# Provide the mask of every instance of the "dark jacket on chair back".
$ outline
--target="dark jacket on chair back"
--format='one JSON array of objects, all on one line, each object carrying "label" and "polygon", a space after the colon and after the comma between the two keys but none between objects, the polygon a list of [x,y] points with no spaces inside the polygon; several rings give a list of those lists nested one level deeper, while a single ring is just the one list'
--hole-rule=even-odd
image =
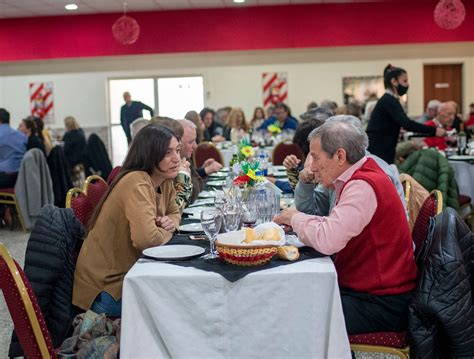
[{"label": "dark jacket on chair back", "polygon": [[53,185],[54,198],[55,200],[54,204],[58,207],[65,208],[65,201],[68,190],[73,187],[73,186],[69,172],[67,163],[64,156],[63,149],[59,146],[55,146],[50,153],[47,159]]},{"label": "dark jacket on chair back", "polygon": [[94,133],[89,136],[85,150],[84,155],[86,175],[88,176],[94,174],[100,175],[106,181],[109,175],[112,170],[112,165],[110,160],[106,149],[104,144],[97,134]]},{"label": "dark jacket on chair back", "polygon": [[474,256],[474,239],[473,234],[467,226],[452,208],[448,208],[432,221],[429,234],[426,243],[422,249],[420,261],[421,269],[415,297],[409,308],[409,334],[410,358],[474,358],[474,319],[472,275]]},{"label": "dark jacket on chair back", "polygon": [[[53,341],[54,347],[58,347],[66,337],[75,314],[72,302],[72,291],[76,257],[85,233],[82,225],[74,215],[71,209],[61,209],[48,204],[42,208],[41,213],[31,233],[26,250],[24,270],[37,299]],[[24,355],[15,333],[13,333],[9,356],[11,357]]]}]

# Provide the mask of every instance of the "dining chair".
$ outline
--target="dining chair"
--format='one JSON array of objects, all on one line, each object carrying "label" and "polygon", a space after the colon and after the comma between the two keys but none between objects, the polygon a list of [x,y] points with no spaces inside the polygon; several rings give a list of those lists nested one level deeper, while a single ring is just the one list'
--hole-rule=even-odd
[{"label": "dining chair", "polygon": [[122,168],[122,166],[117,166],[113,168],[109,175],[107,179],[107,183],[109,184],[109,187],[120,172]]},{"label": "dining chair", "polygon": [[0,288],[1,288],[20,343],[26,357],[31,358],[56,358],[57,354],[53,346],[52,341],[43,316],[29,282],[22,269],[18,264],[10,255],[6,247],[0,243]]},{"label": "dining chair", "polygon": [[109,186],[105,180],[101,177],[97,175],[91,175],[86,178],[83,188],[83,192],[87,195],[92,205],[93,209],[98,205],[103,196],[108,190]]},{"label": "dining chair", "polygon": [[285,158],[289,155],[293,154],[303,162],[304,162],[304,156],[303,152],[299,146],[293,143],[283,142],[279,142],[275,147],[273,151],[272,158],[272,165],[282,165]]},{"label": "dining chair", "polygon": [[403,182],[402,180],[402,185],[404,193],[405,200],[407,208],[409,208],[409,203],[411,192],[411,185],[410,181],[406,180],[404,180]]},{"label": "dining chair", "polygon": [[200,142],[197,147],[193,154],[193,162],[195,167],[198,168],[202,167],[204,163],[207,159],[212,158],[224,166],[224,160],[221,151],[211,142]]},{"label": "dining chair", "polygon": [[86,229],[94,208],[91,202],[89,197],[79,188],[73,188],[68,191],[66,198],[66,208],[71,208],[76,216]]},{"label": "dining chair", "polygon": [[9,205],[14,205],[15,207],[16,212],[18,216],[22,228],[26,233],[27,229],[20,209],[19,203],[15,194],[15,192],[14,188],[2,188],[4,189],[0,189],[0,204]]},{"label": "dining chair", "polygon": [[[383,353],[397,356],[402,359],[409,359],[409,350],[406,332],[377,332],[375,333],[367,333],[349,336],[352,351],[356,351],[378,353]],[[415,243],[415,259],[417,258],[426,240],[428,233],[429,220],[442,212],[443,204],[442,193],[438,190],[433,190],[423,204],[417,217],[413,229],[412,236]],[[408,194],[404,183],[405,196]]]},{"label": "dining chair", "polygon": [[428,233],[429,220],[437,215],[442,212],[443,208],[443,202],[442,193],[438,190],[433,190],[423,204],[419,212],[414,224],[412,232],[412,237],[415,244],[415,259],[417,259],[427,237]]}]

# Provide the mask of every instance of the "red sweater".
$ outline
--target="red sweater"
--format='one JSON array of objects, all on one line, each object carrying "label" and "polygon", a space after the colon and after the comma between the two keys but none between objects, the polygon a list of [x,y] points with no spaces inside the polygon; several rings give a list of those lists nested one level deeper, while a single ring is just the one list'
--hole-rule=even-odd
[{"label": "red sweater", "polygon": [[343,250],[336,255],[335,264],[338,275],[338,281],[340,286],[360,292],[370,293],[376,295],[389,295],[405,293],[415,289],[417,270],[413,253],[413,244],[405,212],[395,188],[388,177],[370,157],[365,164],[347,181],[342,191],[351,180],[363,180],[369,183],[375,193],[377,200],[377,208],[371,221],[358,236],[351,239]]},{"label": "red sweater", "polygon": [[[447,145],[444,137],[428,137],[424,139],[424,141],[428,147],[437,147],[438,149],[439,150],[444,151],[447,147]],[[427,126],[436,127],[436,123],[432,120],[425,122],[426,127]]]}]

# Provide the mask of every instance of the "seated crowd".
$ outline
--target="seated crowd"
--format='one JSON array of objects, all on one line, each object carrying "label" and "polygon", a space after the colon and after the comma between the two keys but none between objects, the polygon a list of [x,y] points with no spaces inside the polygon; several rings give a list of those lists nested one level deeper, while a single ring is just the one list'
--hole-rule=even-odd
[{"label": "seated crowd", "polygon": [[[208,176],[222,169],[222,164],[211,158],[197,168],[193,162],[193,156],[200,141],[233,141],[255,131],[265,131],[270,125],[277,124],[280,129],[294,131],[292,142],[302,150],[304,160],[289,154],[283,163],[288,175],[288,182],[269,179],[285,191],[294,193],[295,208],[286,209],[272,219],[275,223],[295,232],[304,244],[332,258],[337,272],[346,327],[349,334],[406,331],[409,304],[414,294],[418,270],[415,263],[413,243],[404,193],[397,169],[392,163],[395,159],[395,148],[387,149],[381,156],[379,151],[388,144],[374,144],[380,136],[378,118],[383,111],[379,102],[375,107],[366,132],[361,117],[362,109],[354,105],[341,109],[334,102],[325,101],[320,108],[313,102],[298,122],[286,104],[277,103],[266,112],[258,106],[249,122],[241,108],[225,107],[216,111],[210,108],[188,112],[183,120],[157,116],[149,120],[137,118],[129,126],[126,136],[130,146],[122,166],[92,215],[76,264],[72,302],[78,308],[117,317],[121,316],[121,300],[124,277],[146,248],[163,245],[170,241],[181,221],[182,211],[196,200]],[[0,109],[0,188],[14,187],[22,159],[28,149],[37,148],[46,156],[51,153],[54,143],[40,119],[28,117],[21,121],[18,131],[10,127],[10,114],[4,109]],[[402,124],[421,128],[428,136],[415,145],[417,149],[426,146],[444,150],[450,138],[445,136],[455,126],[456,104],[452,102],[433,102],[421,122],[414,125],[404,118]],[[78,167],[84,164],[84,153],[88,140],[74,117],[64,119],[66,129],[63,149],[68,169],[73,179]],[[388,70],[386,76],[387,91],[384,100],[392,106],[394,92],[403,82],[404,70]],[[129,93],[123,95],[131,102]]]}]

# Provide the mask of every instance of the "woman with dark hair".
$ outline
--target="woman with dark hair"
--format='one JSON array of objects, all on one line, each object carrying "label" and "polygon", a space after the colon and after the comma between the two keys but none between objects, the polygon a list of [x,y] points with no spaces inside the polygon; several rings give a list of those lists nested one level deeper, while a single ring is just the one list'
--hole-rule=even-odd
[{"label": "woman with dark hair", "polygon": [[27,146],[27,151],[33,148],[37,148],[41,150],[46,156],[46,150],[43,142],[38,135],[38,130],[36,126],[35,122],[31,117],[27,117],[21,121],[19,125],[18,130],[23,133],[28,137]]},{"label": "woman with dark hair", "polygon": [[209,108],[205,108],[200,112],[200,116],[205,125],[204,136],[204,141],[209,141],[220,142],[226,140],[223,136],[223,128],[221,124],[220,124],[214,119],[215,115],[215,111]]},{"label": "woman with dark hair", "polygon": [[372,112],[367,128],[369,143],[368,151],[373,154],[378,156],[390,164],[394,163],[395,155],[395,151],[401,127],[406,130],[424,134],[427,136],[437,136],[442,137],[446,135],[445,129],[431,127],[423,125],[409,119],[399,101],[399,97],[407,93],[409,86],[407,72],[403,69],[389,64],[384,71],[384,84],[386,91],[384,95],[379,99]]},{"label": "woman with dark hair", "polygon": [[89,230],[79,255],[75,272],[73,295],[73,304],[85,310],[90,309],[97,313],[105,313],[111,316],[121,316],[121,296],[124,277],[140,256],[144,249],[165,244],[171,239],[173,233],[179,224],[180,218],[179,210],[176,203],[173,179],[177,175],[180,164],[180,147],[179,140],[169,128],[151,124],[140,130],[132,143],[120,173],[108,190],[97,207],[89,223]]},{"label": "woman with dark hair", "polygon": [[44,129],[44,124],[43,120],[39,117],[35,116],[30,116],[27,118],[32,118],[35,123],[36,124],[38,137],[43,141],[47,156],[50,153],[53,147],[52,142],[51,136],[49,135],[49,131],[46,129]]},{"label": "woman with dark hair", "polygon": [[265,113],[263,108],[261,107],[256,107],[254,111],[253,116],[250,122],[250,128],[253,130],[257,130],[262,124],[265,120]]}]

